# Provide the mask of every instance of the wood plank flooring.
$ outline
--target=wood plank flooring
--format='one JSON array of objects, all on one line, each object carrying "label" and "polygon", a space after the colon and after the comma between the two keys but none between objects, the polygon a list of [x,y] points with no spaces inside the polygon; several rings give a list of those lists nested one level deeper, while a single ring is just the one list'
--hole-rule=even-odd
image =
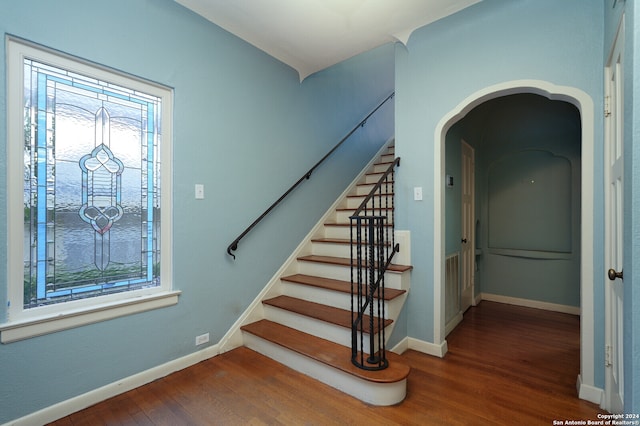
[{"label": "wood plank flooring", "polygon": [[494,303],[485,301],[465,313],[464,320],[447,338],[449,350],[444,360],[409,350],[402,356],[412,368],[408,381],[407,397],[403,403],[390,407],[373,407],[289,369],[246,348],[239,348],[59,420],[54,425],[330,425],[551,425],[554,420],[597,420],[597,413],[603,412],[596,405],[577,399],[575,382],[579,371],[579,319],[575,316]]}]

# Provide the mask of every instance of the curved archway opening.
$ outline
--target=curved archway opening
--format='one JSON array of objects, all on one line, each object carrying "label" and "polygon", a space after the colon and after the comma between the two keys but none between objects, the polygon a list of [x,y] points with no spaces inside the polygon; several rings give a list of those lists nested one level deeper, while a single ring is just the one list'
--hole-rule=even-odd
[{"label": "curved archway opening", "polygon": [[448,131],[476,107],[492,99],[517,94],[536,94],[551,100],[558,100],[570,103],[576,107],[580,115],[581,126],[580,135],[581,139],[580,230],[580,309],[581,313],[580,374],[578,381],[580,397],[591,400],[590,396],[584,394],[583,387],[586,391],[594,386],[594,328],[593,324],[594,308],[593,292],[594,284],[593,269],[588,267],[593,263],[594,243],[593,226],[594,192],[593,182],[594,168],[594,112],[593,101],[584,91],[571,87],[554,85],[546,81],[532,80],[517,80],[494,85],[475,92],[461,102],[441,119],[436,128],[435,135],[435,149],[434,194],[441,194],[434,199],[434,254],[434,335],[436,343],[445,343],[445,337],[445,228],[445,144]]}]

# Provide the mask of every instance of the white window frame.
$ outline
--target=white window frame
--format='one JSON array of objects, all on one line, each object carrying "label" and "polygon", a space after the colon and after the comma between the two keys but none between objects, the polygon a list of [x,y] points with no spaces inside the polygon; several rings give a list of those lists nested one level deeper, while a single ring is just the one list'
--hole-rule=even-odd
[{"label": "white window frame", "polygon": [[[172,149],[173,142],[172,125],[173,89],[34,44],[8,35],[6,41],[7,97],[7,234],[8,238],[7,301],[4,322],[0,323],[0,342],[7,343],[140,312],[177,304],[180,292],[172,289]],[[161,257],[160,286],[65,302],[39,307],[24,309],[23,296],[24,276],[23,255],[24,243],[23,182],[24,112],[23,103],[24,61],[25,57],[34,60],[156,96],[162,101],[161,197]]]}]

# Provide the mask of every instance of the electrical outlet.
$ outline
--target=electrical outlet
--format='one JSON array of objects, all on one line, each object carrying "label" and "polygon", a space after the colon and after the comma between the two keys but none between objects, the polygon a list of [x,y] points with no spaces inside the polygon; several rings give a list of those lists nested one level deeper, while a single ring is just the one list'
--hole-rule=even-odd
[{"label": "electrical outlet", "polygon": [[196,336],[195,341],[195,345],[198,346],[206,343],[209,342],[209,333],[207,333],[200,335]]}]

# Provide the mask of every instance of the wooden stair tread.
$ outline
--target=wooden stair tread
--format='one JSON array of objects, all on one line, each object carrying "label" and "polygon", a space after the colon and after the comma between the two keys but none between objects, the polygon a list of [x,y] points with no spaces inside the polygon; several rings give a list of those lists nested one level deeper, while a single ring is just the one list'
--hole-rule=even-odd
[{"label": "wooden stair tread", "polygon": [[[327,222],[323,224],[325,225],[323,226],[332,227],[350,227],[352,223],[348,222]],[[384,223],[383,226],[386,227],[392,227],[394,223]]]},{"label": "wooden stair tread", "polygon": [[[369,194],[350,194],[346,196],[348,197],[346,198],[364,198]],[[394,193],[380,193],[382,194],[376,193],[376,196],[394,196]]]},{"label": "wooden stair tread", "polygon": [[[282,280],[299,284],[306,285],[349,294],[351,293],[351,282],[346,281],[300,274],[296,274],[280,278]],[[407,292],[404,290],[385,288],[384,296],[384,300],[392,300]],[[376,292],[376,298],[378,293]]]},{"label": "wooden stair tread", "polygon": [[311,241],[314,242],[324,243],[341,244],[351,244],[351,240],[349,239],[335,238],[326,238],[322,237],[320,238],[312,238]]},{"label": "wooden stair tread", "polygon": [[[342,266],[351,266],[351,259],[347,258],[326,256],[312,255],[308,255],[297,258],[299,260],[313,262],[332,264]],[[403,272],[411,270],[413,266],[407,265],[390,264],[387,271],[396,272]]]},{"label": "wooden stair tread", "polygon": [[[392,207],[380,207],[376,206],[375,208],[369,208],[366,210],[376,210],[374,211],[386,210],[391,211],[395,209]],[[337,208],[334,210],[339,211],[350,211],[355,212],[356,209],[354,208]]]},{"label": "wooden stair tread", "polygon": [[[283,295],[265,300],[262,303],[322,321],[349,329],[351,329],[352,316],[351,311],[349,311],[334,307],[304,300],[288,296]],[[362,323],[362,328],[365,333],[369,333],[370,329],[369,322],[370,316],[364,315]],[[385,318],[384,325],[386,327],[391,324],[393,320]]]},{"label": "wooden stair tread", "polygon": [[240,327],[243,331],[247,332],[305,356],[365,380],[378,383],[395,383],[407,378],[411,368],[404,363],[400,356],[392,352],[386,351],[389,367],[379,371],[369,371],[361,369],[351,363],[351,349],[324,339],[266,320],[259,321]]},{"label": "wooden stair tread", "polygon": [[[368,182],[363,182],[361,183],[357,183],[356,186],[373,186],[377,184],[377,182],[372,182],[366,183]],[[395,182],[392,180],[385,182],[385,184],[392,184]]]}]

